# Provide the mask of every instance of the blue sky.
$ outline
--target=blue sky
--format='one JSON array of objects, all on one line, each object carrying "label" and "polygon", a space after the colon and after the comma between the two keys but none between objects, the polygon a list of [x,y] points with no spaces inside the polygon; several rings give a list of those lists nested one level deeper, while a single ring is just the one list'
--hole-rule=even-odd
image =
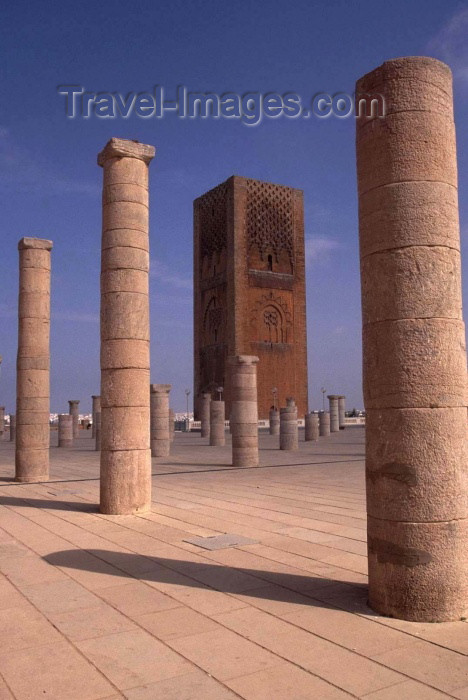
[{"label": "blue sky", "polygon": [[96,166],[96,155],[112,135],[156,145],[157,153],[150,169],[152,381],[173,383],[172,404],[177,411],[185,408],[184,388],[192,386],[192,200],[234,173],[304,189],[305,203],[310,407],[320,407],[322,385],[331,393],[346,393],[348,407],[362,407],[361,376],[361,336],[357,209],[353,119],[266,119],[253,128],[232,120],[181,120],[170,114],[161,119],[66,119],[63,96],[57,93],[57,85],[77,84],[92,92],[150,92],[156,84],[163,85],[170,97],[180,83],[195,92],[297,92],[304,100],[318,92],[353,92],[356,79],[391,57],[407,55],[433,55],[450,63],[455,76],[455,100],[459,162],[461,231],[464,250],[464,293],[467,300],[468,174],[468,3],[448,0],[322,0],[285,0],[221,2],[215,0],[106,2],[17,2],[3,6],[0,33],[3,72],[0,106],[0,187],[1,235],[0,350],[3,360],[0,382],[0,402],[14,412],[17,329],[18,239],[27,235],[53,239],[51,361],[51,411],[68,411],[68,398],[79,398],[83,412],[91,408],[90,394],[99,393],[99,329],[100,207],[101,169]]}]

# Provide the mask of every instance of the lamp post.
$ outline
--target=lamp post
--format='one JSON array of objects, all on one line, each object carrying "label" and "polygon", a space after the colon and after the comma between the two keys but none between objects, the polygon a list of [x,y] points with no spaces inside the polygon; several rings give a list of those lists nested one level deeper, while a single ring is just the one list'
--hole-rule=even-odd
[{"label": "lamp post", "polygon": [[272,387],[273,401],[273,407],[275,411],[277,407],[276,405],[278,389],[275,386],[273,389]]},{"label": "lamp post", "polygon": [[219,395],[218,400],[221,401],[222,401],[222,397],[223,393],[224,390],[222,386],[218,386],[216,390],[217,391]]},{"label": "lamp post", "polygon": [[189,389],[185,389],[186,399],[186,409],[187,407],[186,414],[186,419],[189,420],[189,396],[191,392]]},{"label": "lamp post", "polygon": [[322,409],[324,413],[325,411],[325,398],[326,390],[323,386],[321,389],[322,395]]}]

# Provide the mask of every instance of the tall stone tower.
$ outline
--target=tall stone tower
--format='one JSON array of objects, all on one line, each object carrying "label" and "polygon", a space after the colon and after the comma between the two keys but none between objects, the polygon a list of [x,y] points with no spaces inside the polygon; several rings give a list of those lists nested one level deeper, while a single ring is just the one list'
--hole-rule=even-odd
[{"label": "tall stone tower", "polygon": [[205,391],[215,392],[218,386],[223,386],[227,419],[230,411],[230,393],[227,359],[229,355],[255,355],[259,357],[258,372],[259,418],[266,418],[274,401],[272,390],[277,389],[276,406],[286,406],[286,397],[294,396],[300,414],[307,412],[308,405],[303,194],[301,190],[237,176],[233,176],[194,201],[194,389],[196,418],[198,413],[197,398]]}]

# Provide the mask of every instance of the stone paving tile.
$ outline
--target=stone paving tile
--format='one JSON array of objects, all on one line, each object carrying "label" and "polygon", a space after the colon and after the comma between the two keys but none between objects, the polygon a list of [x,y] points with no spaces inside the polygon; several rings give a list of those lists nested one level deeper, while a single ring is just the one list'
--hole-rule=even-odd
[{"label": "stone paving tile", "polygon": [[121,690],[128,689],[185,674],[192,670],[191,664],[187,661],[143,630],[128,631],[77,642],[77,646],[92,663]]},{"label": "stone paving tile", "polygon": [[17,700],[38,700],[38,698],[56,698],[62,700],[95,700],[115,695],[115,688],[88,662],[67,641],[19,650],[11,650],[7,653],[0,651],[0,666],[2,674]]},{"label": "stone paving tile", "polygon": [[162,640],[174,639],[217,629],[219,626],[211,619],[189,608],[181,606],[173,609],[141,615],[134,618],[136,623],[148,631],[156,637]]},{"label": "stone paving tile", "polygon": [[433,689],[424,684],[409,680],[375,692],[364,696],[365,700],[442,700],[453,696],[447,694]]},{"label": "stone paving tile", "polygon": [[[0,441],[0,612],[14,631],[10,639],[29,645],[27,649],[15,648],[3,657],[0,641],[0,666],[16,697],[99,698],[191,698],[302,698],[362,696],[375,700],[450,697],[468,700],[468,683],[459,664],[468,644],[465,623],[426,625],[382,618],[367,608],[363,430],[350,430],[314,444],[301,442],[299,454],[280,453],[276,438],[261,434],[261,463],[274,468],[229,469],[230,448],[210,448],[196,435],[178,435],[170,459],[153,461],[153,512],[140,516],[103,516],[97,511],[99,458],[88,435],[80,438],[72,451],[51,450],[51,482],[44,484],[17,484],[11,481],[14,445]],[[225,533],[242,535],[261,543],[211,553],[182,541],[194,535],[207,536]],[[37,666],[41,693],[29,686]],[[72,668],[62,691],[59,681],[66,668]],[[0,681],[0,699],[13,697]],[[81,649],[104,676],[83,658]],[[209,677],[210,667],[219,675],[218,680]],[[53,629],[52,638],[38,632]],[[33,666],[24,658],[27,651]]]},{"label": "stone paving tile", "polygon": [[0,611],[0,625],[1,635],[0,652],[2,655],[12,651],[26,649],[33,647],[62,641],[61,636],[51,624],[37,611],[31,606],[22,606],[17,608],[10,608]]},{"label": "stone paving tile", "polygon": [[211,631],[185,637],[169,640],[170,646],[191,661],[217,679],[224,680],[275,667],[278,663],[277,657],[229,630],[221,629]]},{"label": "stone paving tile", "polygon": [[273,652],[311,672],[345,691],[358,696],[392,685],[403,680],[404,676],[376,663],[369,659],[352,652],[333,643],[299,629],[294,630],[269,640],[266,646]]},{"label": "stone paving tile", "polygon": [[14,697],[9,690],[7,686],[1,677],[0,678],[0,700],[14,700]]},{"label": "stone paving tile", "polygon": [[450,692],[468,685],[468,662],[466,657],[450,650],[439,647],[424,641],[411,641],[407,646],[380,654],[373,655],[372,658],[387,666],[418,680],[426,683],[440,690]]},{"label": "stone paving tile", "polygon": [[121,585],[99,589],[99,594],[101,597],[121,612],[128,616],[133,617],[146,613],[178,607],[181,604],[166,595],[140,581],[133,581],[122,586]]},{"label": "stone paving tile", "polygon": [[247,700],[334,700],[344,700],[353,697],[349,694],[302,670],[290,664],[283,663],[272,669],[262,671],[226,681],[227,685],[234,690],[243,698]]},{"label": "stone paving tile", "polygon": [[125,697],[129,700],[234,700],[238,696],[216,680],[210,677],[201,671],[196,671],[156,683],[152,683],[145,686],[125,691]]},{"label": "stone paving tile", "polygon": [[66,578],[62,580],[36,584],[23,587],[22,594],[44,614],[59,613],[93,607],[99,603],[99,598],[94,595],[81,585],[72,580]]},{"label": "stone paving tile", "polygon": [[69,640],[76,641],[84,640],[125,631],[136,629],[136,625],[129,619],[115,610],[109,605],[101,604],[91,608],[72,610],[66,612],[56,613],[50,613],[49,618],[53,623]]},{"label": "stone paving tile", "polygon": [[358,616],[350,614],[342,610],[326,606],[317,606],[282,616],[287,621],[297,626],[366,656],[373,656],[397,648],[406,646],[413,640],[406,634]]}]

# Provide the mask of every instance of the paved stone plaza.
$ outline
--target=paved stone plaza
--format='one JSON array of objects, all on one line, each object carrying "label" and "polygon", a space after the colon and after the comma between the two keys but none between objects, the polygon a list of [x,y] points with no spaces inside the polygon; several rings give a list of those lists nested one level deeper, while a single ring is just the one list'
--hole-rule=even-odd
[{"label": "paved stone plaza", "polygon": [[[407,622],[378,616],[366,606],[366,526],[363,428],[350,428],[306,444],[301,430],[298,452],[279,451],[278,436],[260,435],[260,467],[247,469],[231,467],[231,438],[226,432],[226,447],[212,447],[198,434],[177,434],[170,457],[153,459],[153,510],[135,517],[99,514],[99,457],[89,431],[82,431],[73,449],[56,449],[57,431],[52,432],[49,483],[14,483],[14,442],[0,441],[0,669],[0,699],[56,699],[213,700],[241,697],[251,700],[322,700],[361,696],[371,700],[433,700],[446,697],[468,699],[468,628],[463,621],[437,624]],[[206,549],[185,541],[196,537],[209,538],[226,533],[256,542],[218,549],[207,539]]]}]

